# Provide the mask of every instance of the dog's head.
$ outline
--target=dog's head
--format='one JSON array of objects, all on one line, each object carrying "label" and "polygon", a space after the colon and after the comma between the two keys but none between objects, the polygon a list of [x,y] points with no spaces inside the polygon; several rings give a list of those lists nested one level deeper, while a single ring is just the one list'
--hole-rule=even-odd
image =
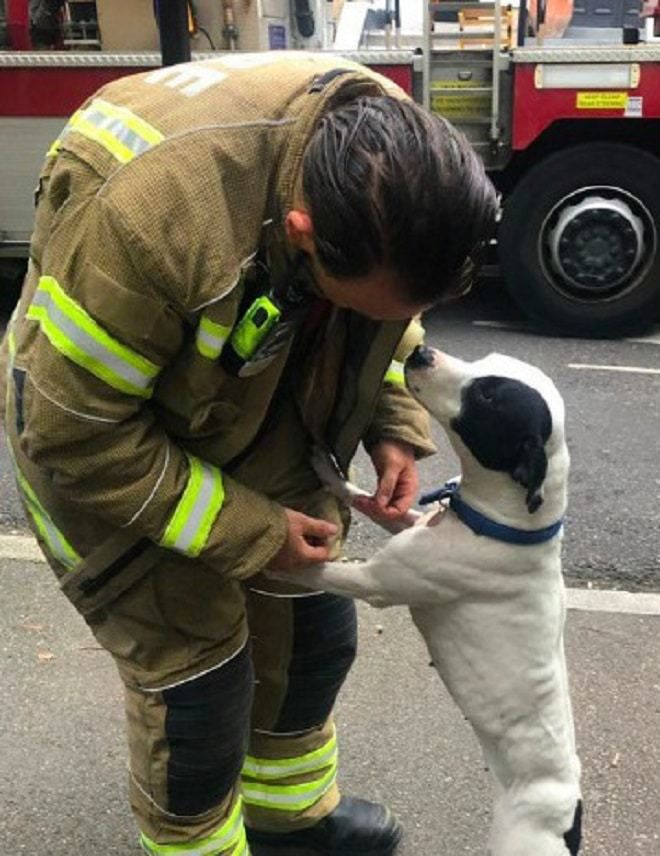
[{"label": "dog's head", "polygon": [[543,503],[543,484],[547,474],[549,454],[564,445],[564,410],[562,398],[551,380],[537,368],[513,358],[495,353],[472,363],[465,362],[431,348],[420,346],[413,351],[405,365],[407,387],[446,430],[452,443],[463,459],[466,452],[484,468],[505,473],[526,489],[526,504],[531,514]]}]

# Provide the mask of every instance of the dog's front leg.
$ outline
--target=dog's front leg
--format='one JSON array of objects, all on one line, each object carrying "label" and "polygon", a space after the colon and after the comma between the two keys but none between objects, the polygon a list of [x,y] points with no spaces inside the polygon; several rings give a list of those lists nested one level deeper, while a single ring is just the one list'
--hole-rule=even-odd
[{"label": "dog's front leg", "polygon": [[336,561],[314,565],[292,572],[267,571],[269,576],[314,590],[321,590],[348,597],[365,600],[374,606],[381,607],[392,605],[393,601],[386,596],[370,562],[361,563]]}]

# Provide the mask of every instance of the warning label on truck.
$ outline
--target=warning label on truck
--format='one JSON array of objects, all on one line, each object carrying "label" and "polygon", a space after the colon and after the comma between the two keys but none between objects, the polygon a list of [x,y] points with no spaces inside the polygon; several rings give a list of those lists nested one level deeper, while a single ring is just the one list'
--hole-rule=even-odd
[{"label": "warning label on truck", "polygon": [[576,109],[623,110],[627,107],[628,97],[628,92],[611,91],[593,91],[589,92],[578,92],[576,95]]}]

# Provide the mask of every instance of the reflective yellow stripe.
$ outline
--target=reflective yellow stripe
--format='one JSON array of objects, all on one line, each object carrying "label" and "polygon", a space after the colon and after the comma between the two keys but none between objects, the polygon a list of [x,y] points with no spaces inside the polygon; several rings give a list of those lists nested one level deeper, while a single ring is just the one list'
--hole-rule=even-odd
[{"label": "reflective yellow stripe", "polygon": [[143,833],[140,837],[140,844],[145,852],[154,856],[205,856],[226,851],[233,856],[241,856],[248,852],[242,814],[242,802],[240,796],[227,820],[210,836],[196,841],[182,844],[159,844],[151,840]]},{"label": "reflective yellow stripe", "polygon": [[[40,502],[27,480],[19,469],[10,442],[7,446],[15,477],[27,509],[36,527],[52,556],[67,569],[73,569],[82,559],[70,544],[61,531],[57,528],[49,515]],[[11,374],[13,367],[16,350],[15,336],[13,327],[18,308],[17,306],[10,319],[7,330],[8,344],[7,387],[7,402],[9,402],[12,386]]]},{"label": "reflective yellow stripe", "polygon": [[259,780],[278,779],[318,770],[337,762],[338,752],[336,734],[335,732],[328,742],[320,748],[314,751],[298,757],[282,759],[262,759],[247,755],[243,767],[243,774]]},{"label": "reflective yellow stripe", "polygon": [[399,385],[405,385],[404,363],[393,359],[384,377],[384,382]]},{"label": "reflective yellow stripe", "polygon": [[192,557],[199,555],[206,543],[212,526],[224,503],[224,490],[221,473],[219,469],[192,456],[188,456],[190,468],[189,478],[186,487],[160,542],[162,546],[172,549]]},{"label": "reflective yellow stripe", "polygon": [[39,286],[26,315],[28,319],[38,321],[42,331],[57,350],[72,361],[111,386],[130,395],[149,398],[160,367],[110,336],[83,308],[64,292],[54,277],[44,276],[39,279]]},{"label": "reflective yellow stripe", "polygon": [[125,107],[114,105],[100,98],[95,98],[85,109],[77,111],[72,117],[60,136],[49,149],[48,156],[57,155],[65,137],[72,132],[78,133],[98,143],[124,165],[138,155],[161,142],[163,138],[162,133]]},{"label": "reflective yellow stripe", "polygon": [[8,342],[9,366],[11,370],[11,366],[12,367],[16,351],[15,335],[12,327],[10,326],[7,333]]},{"label": "reflective yellow stripe", "polygon": [[51,145],[47,153],[47,157],[53,157],[58,154],[62,146],[62,140],[71,129],[74,123],[81,115],[81,111],[77,110],[71,117],[59,136]]},{"label": "reflective yellow stripe", "polygon": [[196,347],[200,354],[210,359],[215,359],[219,357],[226,342],[233,329],[229,326],[223,325],[212,321],[207,317],[203,315],[198,328],[196,338]]},{"label": "reflective yellow stripe", "polygon": [[243,800],[248,804],[282,811],[297,812],[305,809],[312,805],[331,789],[336,780],[337,770],[336,760],[327,772],[320,778],[300,784],[292,785],[271,785],[243,780],[242,785]]},{"label": "reflective yellow stripe", "polygon": [[[283,759],[264,759],[247,756],[244,763],[242,785],[244,801],[248,804],[285,811],[295,812],[303,810],[318,801],[336,782],[338,757],[336,733],[333,728],[333,733],[329,740],[320,748],[304,755]],[[294,776],[316,774],[313,778],[306,781],[287,784],[281,782]],[[270,784],[269,781],[278,780],[278,784]]]},{"label": "reflective yellow stripe", "polygon": [[61,139],[57,138],[51,145],[47,152],[47,157],[52,157],[56,156],[59,152],[62,146]]},{"label": "reflective yellow stripe", "polygon": [[16,344],[13,326],[15,317],[17,313],[18,305],[11,316],[7,327],[6,333],[8,344],[8,357],[6,369],[5,386],[5,406],[7,412],[10,406],[10,397],[12,393],[12,373],[16,351]]},{"label": "reflective yellow stripe", "polygon": [[61,531],[57,528],[49,515],[42,505],[18,466],[10,442],[7,446],[17,482],[22,494],[28,511],[36,527],[52,556],[65,567],[71,571],[82,559],[70,544]]}]

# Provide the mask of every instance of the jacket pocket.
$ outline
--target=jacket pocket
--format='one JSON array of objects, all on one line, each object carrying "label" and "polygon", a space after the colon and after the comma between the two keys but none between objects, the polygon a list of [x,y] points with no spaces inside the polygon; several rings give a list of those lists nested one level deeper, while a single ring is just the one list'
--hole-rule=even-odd
[{"label": "jacket pocket", "polygon": [[64,577],[61,586],[62,590],[82,616],[88,619],[96,618],[122,595],[134,586],[148,573],[152,570],[166,551],[156,545],[148,539],[124,529],[110,538],[97,550],[83,561],[75,570]]}]

